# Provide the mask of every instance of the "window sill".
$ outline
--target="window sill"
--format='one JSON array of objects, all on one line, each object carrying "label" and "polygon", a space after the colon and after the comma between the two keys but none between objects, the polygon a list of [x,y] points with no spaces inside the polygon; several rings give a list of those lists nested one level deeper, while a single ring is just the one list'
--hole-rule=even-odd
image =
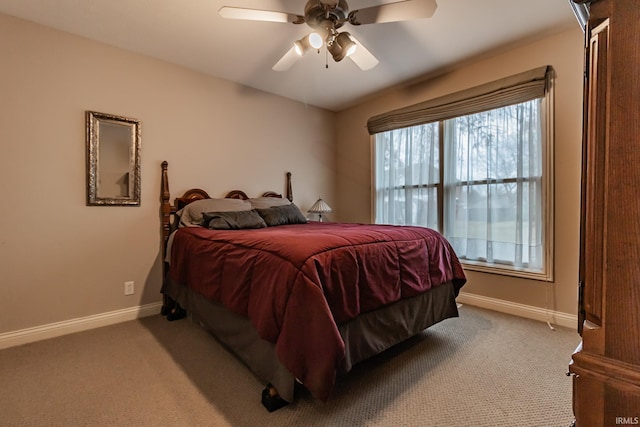
[{"label": "window sill", "polygon": [[549,272],[543,272],[526,269],[520,269],[512,267],[498,265],[475,261],[460,259],[461,264],[462,263],[465,270],[516,277],[547,282],[553,282],[553,275]]}]

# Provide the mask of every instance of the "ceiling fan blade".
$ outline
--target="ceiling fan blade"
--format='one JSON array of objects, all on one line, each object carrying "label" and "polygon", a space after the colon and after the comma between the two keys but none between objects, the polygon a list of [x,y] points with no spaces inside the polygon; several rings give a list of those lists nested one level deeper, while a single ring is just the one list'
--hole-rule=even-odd
[{"label": "ceiling fan blade", "polygon": [[284,12],[270,11],[266,10],[252,9],[223,6],[218,11],[219,15],[227,19],[232,19],[247,20],[272,22],[300,24],[305,22],[303,16]]},{"label": "ceiling fan blade", "polygon": [[356,43],[357,47],[354,53],[348,57],[356,64],[356,65],[364,71],[371,69],[376,66],[379,62],[375,56],[362,45],[363,44],[351,35],[351,39]]},{"label": "ceiling fan blade", "polygon": [[437,7],[436,0],[407,0],[355,10],[349,13],[349,22],[354,25],[362,25],[374,23],[381,23],[430,18],[434,14]]},{"label": "ceiling fan blade", "polygon": [[275,71],[285,71],[289,69],[301,56],[296,53],[295,47],[291,47],[291,49],[283,55],[280,59],[272,68]]}]

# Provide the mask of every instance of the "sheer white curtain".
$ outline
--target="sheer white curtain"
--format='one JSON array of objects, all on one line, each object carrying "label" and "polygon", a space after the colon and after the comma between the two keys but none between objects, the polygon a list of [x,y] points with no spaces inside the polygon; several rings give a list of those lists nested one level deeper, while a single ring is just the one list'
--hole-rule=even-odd
[{"label": "sheer white curtain", "polygon": [[553,279],[553,138],[554,72],[551,66],[543,66],[478,86],[383,113],[369,118],[367,125],[369,133],[375,136],[376,169],[375,174],[376,222],[427,226],[441,231],[452,243],[467,268],[548,281]]},{"label": "sheer white curtain", "polygon": [[445,171],[445,234],[461,258],[536,270],[542,269],[544,261],[543,252],[542,155],[541,98],[531,101],[449,120],[445,124]]},{"label": "sheer white curtain", "polygon": [[440,166],[438,123],[433,123],[383,132],[376,135],[376,223],[382,223],[404,225],[420,225],[438,229],[438,216],[437,187],[440,180],[439,176]]},{"label": "sheer white curtain", "polygon": [[[392,130],[376,134],[376,222],[403,225],[417,225],[440,229],[454,247],[459,257],[463,259],[537,270],[543,269],[543,236],[542,153],[541,98],[522,103],[443,121],[443,141],[444,153],[440,153],[439,122]],[[443,217],[441,222],[438,217],[440,211]],[[438,198],[438,191],[442,191],[442,197]]]}]

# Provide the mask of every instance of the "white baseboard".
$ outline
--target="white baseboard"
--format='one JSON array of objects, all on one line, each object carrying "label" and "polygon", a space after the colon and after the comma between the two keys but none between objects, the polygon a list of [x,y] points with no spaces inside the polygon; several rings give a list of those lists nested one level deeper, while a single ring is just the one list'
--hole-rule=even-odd
[{"label": "white baseboard", "polygon": [[457,302],[505,313],[517,316],[550,323],[554,325],[575,329],[577,329],[578,320],[577,315],[550,310],[533,306],[526,305],[468,293],[460,292]]},{"label": "white baseboard", "polygon": [[0,349],[6,348],[46,339],[114,324],[157,314],[159,314],[162,306],[162,302],[158,302],[140,306],[64,321],[0,334]]},{"label": "white baseboard", "polygon": [[[0,334],[0,349],[7,348],[32,342],[96,328],[158,314],[162,306],[161,302],[140,306],[44,325],[6,333]],[[564,313],[478,295],[460,292],[457,302],[544,322],[548,321],[552,324],[570,328],[577,328],[577,316],[572,314]]]}]

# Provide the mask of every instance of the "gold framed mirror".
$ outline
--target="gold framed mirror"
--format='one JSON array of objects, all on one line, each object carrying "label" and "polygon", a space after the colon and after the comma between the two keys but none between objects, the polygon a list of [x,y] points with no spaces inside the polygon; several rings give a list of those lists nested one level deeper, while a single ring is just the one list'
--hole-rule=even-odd
[{"label": "gold framed mirror", "polygon": [[140,206],[140,164],[141,130],[140,121],[126,117],[90,111],[86,111],[87,178],[87,206]]}]

